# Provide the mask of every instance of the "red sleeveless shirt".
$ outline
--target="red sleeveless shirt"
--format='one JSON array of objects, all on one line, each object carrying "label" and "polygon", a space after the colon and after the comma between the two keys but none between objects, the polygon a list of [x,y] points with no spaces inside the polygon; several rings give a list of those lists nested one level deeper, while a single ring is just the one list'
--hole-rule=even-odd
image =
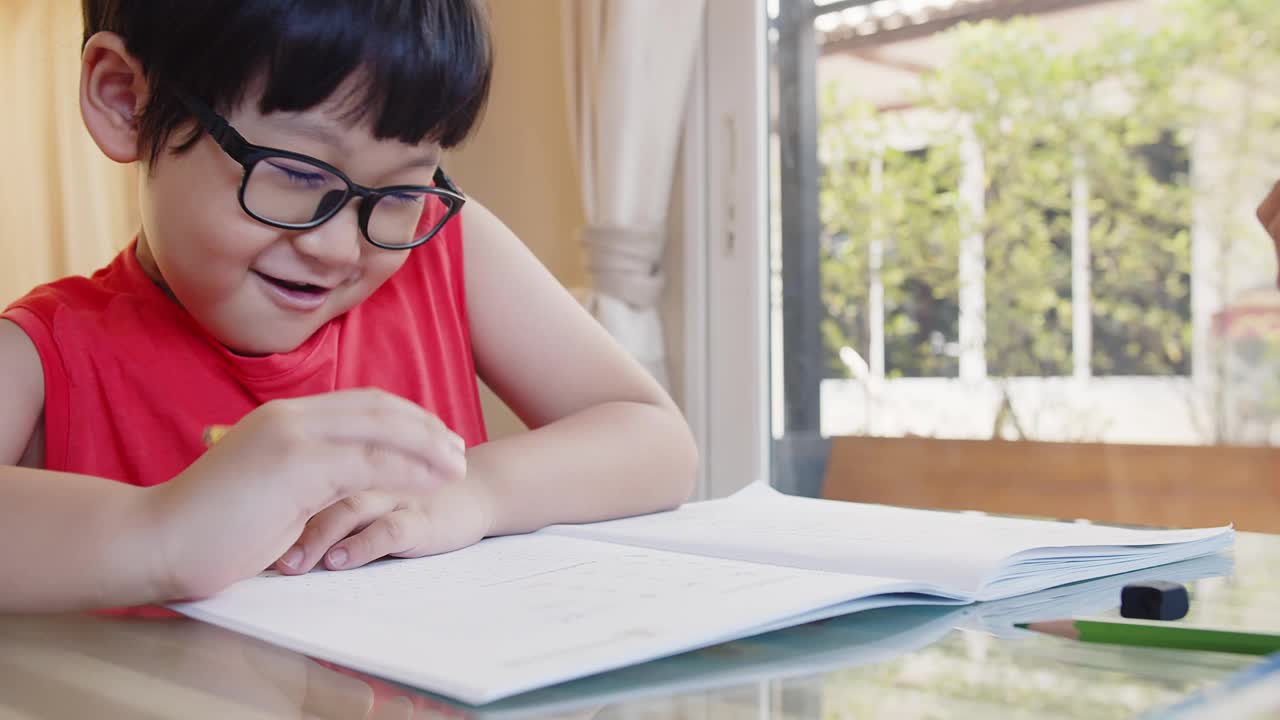
[{"label": "red sleeveless shirt", "polygon": [[428,243],[413,250],[403,267],[361,304],[322,327],[300,347],[288,353],[259,357],[238,356],[216,342],[144,273],[131,246],[91,277],[71,277],[38,287],[0,315],[20,326],[35,344],[45,373],[45,469],[103,477],[144,487],[170,480],[203,453],[202,431],[212,424],[232,424],[266,401],[352,388],[376,387],[414,401],[440,417],[471,446],[485,441],[486,437],[472,354],[466,310],[460,223],[456,218]]}]

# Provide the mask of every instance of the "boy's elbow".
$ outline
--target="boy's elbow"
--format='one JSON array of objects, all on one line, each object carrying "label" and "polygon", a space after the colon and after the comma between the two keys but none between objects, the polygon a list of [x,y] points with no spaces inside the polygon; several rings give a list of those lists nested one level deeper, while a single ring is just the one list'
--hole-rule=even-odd
[{"label": "boy's elbow", "polygon": [[689,500],[694,494],[696,490],[700,461],[700,452],[695,439],[690,429],[685,423],[685,443],[682,470],[682,481],[679,485],[679,505]]},{"label": "boy's elbow", "polygon": [[666,492],[663,502],[664,509],[672,509],[688,501],[693,495],[696,488],[700,459],[700,453],[694,436],[687,422],[679,412],[673,409],[669,413],[670,435],[669,446],[670,469],[667,475]]}]

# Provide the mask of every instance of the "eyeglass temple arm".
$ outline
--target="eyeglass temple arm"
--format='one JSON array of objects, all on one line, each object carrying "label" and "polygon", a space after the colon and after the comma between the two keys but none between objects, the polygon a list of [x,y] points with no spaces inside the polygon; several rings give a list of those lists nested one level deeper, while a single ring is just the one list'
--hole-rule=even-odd
[{"label": "eyeglass temple arm", "polygon": [[201,101],[190,95],[180,91],[175,94],[186,108],[191,112],[210,135],[228,154],[238,159],[249,144],[225,119],[211,109]]},{"label": "eyeglass temple arm", "polygon": [[436,170],[433,177],[433,181],[436,186],[449,191],[460,196],[466,197],[462,192],[445,173],[442,166],[437,166]]}]

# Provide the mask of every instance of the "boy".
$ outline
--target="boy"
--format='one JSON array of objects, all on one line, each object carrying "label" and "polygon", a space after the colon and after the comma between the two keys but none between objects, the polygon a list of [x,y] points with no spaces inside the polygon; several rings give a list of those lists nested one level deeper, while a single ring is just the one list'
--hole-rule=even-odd
[{"label": "boy", "polygon": [[[690,492],[697,456],[687,427],[665,392],[605,334],[492,214],[456,189],[440,167],[442,153],[462,141],[477,119],[488,92],[492,56],[479,0],[190,1],[86,0],[80,100],[85,127],[104,153],[117,162],[140,162],[141,227],[133,244],[93,278],[70,278],[35,289],[0,318],[0,576],[0,611],[59,610],[128,606],[207,595],[273,564],[285,574],[356,567],[383,556],[417,556],[457,549],[489,535],[528,532],[551,523],[590,521],[674,507]],[[477,372],[534,430],[486,443],[476,388]],[[234,425],[207,453],[205,429]]]}]

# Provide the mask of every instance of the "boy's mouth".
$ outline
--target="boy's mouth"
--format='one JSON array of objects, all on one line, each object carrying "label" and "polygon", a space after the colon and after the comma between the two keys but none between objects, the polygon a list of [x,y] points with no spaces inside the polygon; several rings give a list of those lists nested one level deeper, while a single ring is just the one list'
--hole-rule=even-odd
[{"label": "boy's mouth", "polygon": [[296,282],[279,278],[255,271],[259,275],[269,282],[285,289],[299,292],[316,293],[327,292],[329,288],[324,287],[308,283]]},{"label": "boy's mouth", "polygon": [[302,310],[310,310],[320,306],[324,301],[331,288],[309,283],[288,280],[269,275],[255,270],[252,272],[259,277],[273,291],[271,295],[289,309]]}]

